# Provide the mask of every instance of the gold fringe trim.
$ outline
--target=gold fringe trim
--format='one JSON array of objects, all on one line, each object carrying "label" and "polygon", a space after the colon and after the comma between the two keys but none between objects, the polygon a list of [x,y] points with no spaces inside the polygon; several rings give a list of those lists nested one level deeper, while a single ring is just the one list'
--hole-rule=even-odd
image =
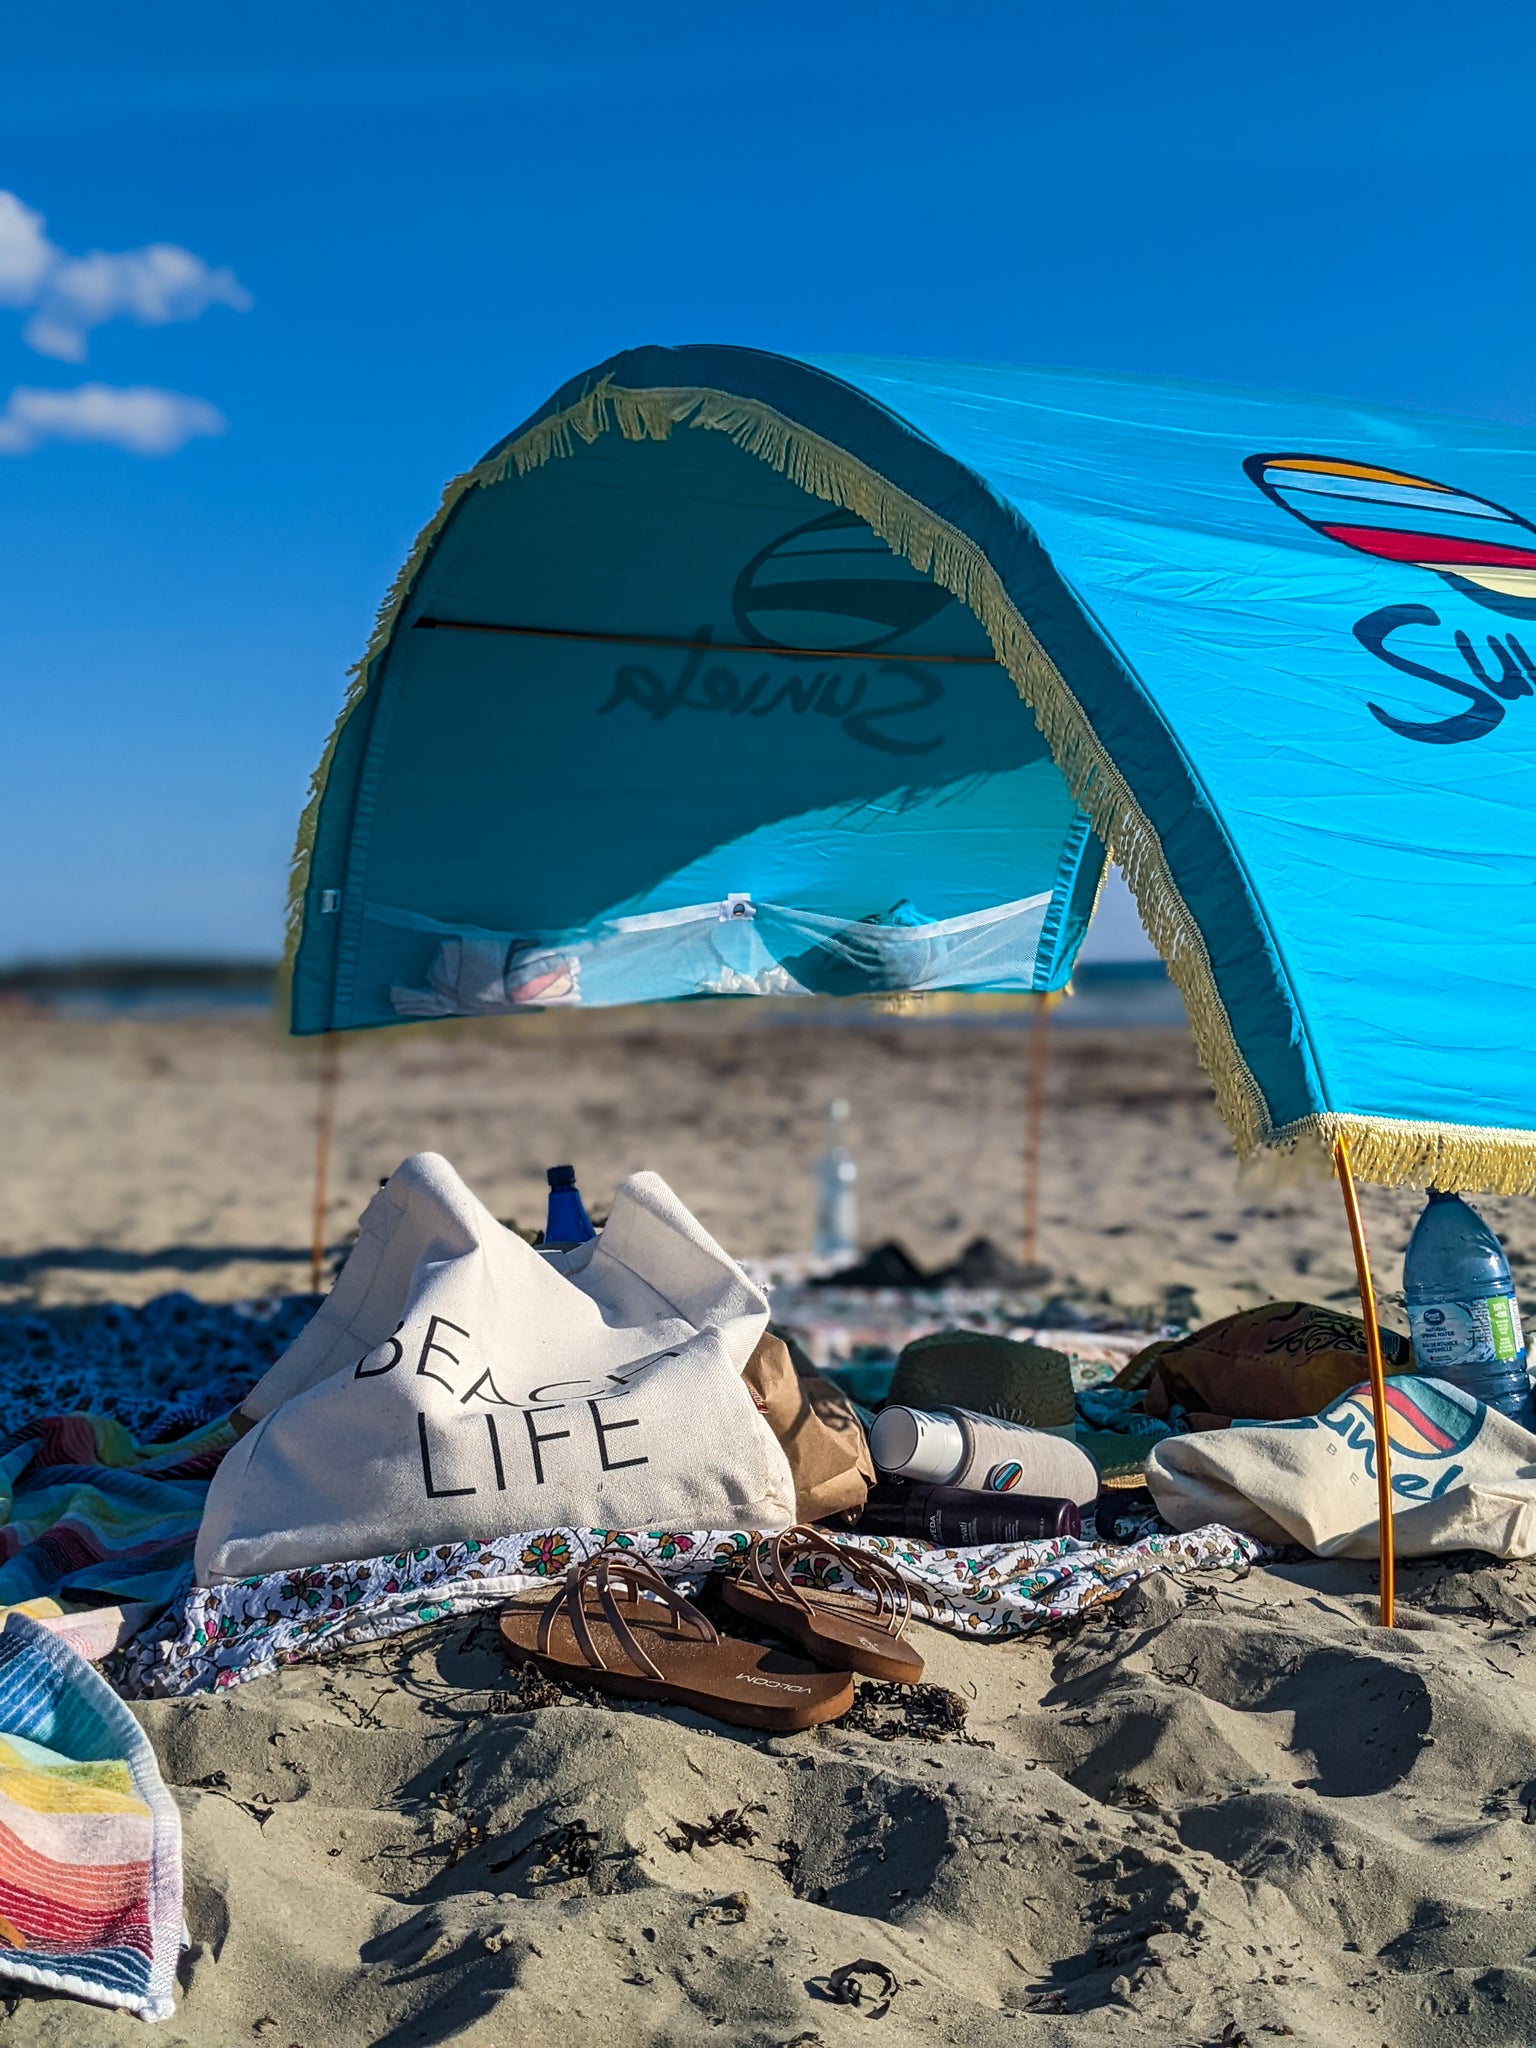
[{"label": "gold fringe trim", "polygon": [[1343,1132],[1359,1176],[1381,1184],[1421,1181],[1514,1193],[1536,1190],[1536,1133],[1321,1114],[1279,1129],[1237,1044],[1201,933],[1173,881],[1158,835],[1095,733],[1081,705],[1010,599],[994,567],[975,543],[847,453],[761,403],[706,388],[633,390],[604,379],[565,410],[550,416],[446,486],[438,511],[423,528],[378,613],[368,647],[351,673],[344,705],[312,781],[291,865],[286,966],[290,969],[298,938],[319,807],[342,728],[361,700],[428,553],[464,494],[534,470],[615,428],[629,441],[665,441],[678,426],[720,431],[816,499],[854,513],[919,572],[931,577],[972,611],[1033,715],[1072,794],[1126,876],[1146,929],[1184,1001],[1202,1064],[1242,1159],[1259,1148],[1297,1162],[1320,1146],[1330,1171],[1333,1138]]},{"label": "gold fringe trim", "polygon": [[1345,1138],[1356,1177],[1384,1186],[1435,1186],[1448,1190],[1518,1195],[1536,1192],[1536,1131],[1329,1112],[1307,1117],[1272,1131],[1263,1141],[1264,1156],[1284,1172],[1287,1167],[1302,1175],[1334,1175],[1333,1147],[1338,1137]]},{"label": "gold fringe trim", "polygon": [[349,670],[344,700],[310,782],[290,862],[284,955],[277,994],[278,1003],[285,1003],[303,920],[303,909],[321,802],[343,728],[366,693],[374,664],[387,647],[398,618],[423,563],[461,497],[471,488],[493,480],[488,472],[500,466],[489,458],[446,485],[437,511],[419,534],[379,608],[364,655]]}]

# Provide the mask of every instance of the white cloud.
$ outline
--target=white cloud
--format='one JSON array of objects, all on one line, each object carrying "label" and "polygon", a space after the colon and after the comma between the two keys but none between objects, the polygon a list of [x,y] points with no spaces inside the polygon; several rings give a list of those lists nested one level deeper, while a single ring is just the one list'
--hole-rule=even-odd
[{"label": "white cloud", "polygon": [[43,216],[25,206],[14,194],[0,189],[0,306],[25,306],[33,304],[46,274],[63,255],[45,236]]},{"label": "white cloud", "polygon": [[177,452],[190,438],[222,434],[227,423],[217,409],[205,400],[153,387],[117,388],[93,382],[68,391],[17,386],[0,415],[0,455],[24,455],[50,439],[104,443],[139,455],[164,456]]},{"label": "white cloud", "polygon": [[37,296],[37,311],[23,330],[23,339],[38,352],[71,362],[85,360],[87,332],[115,317],[128,317],[145,326],[195,319],[212,304],[220,303],[240,311],[249,309],[252,299],[229,268],[212,269],[193,253],[171,244],[157,244],[116,255],[98,251],[62,262],[46,273]]},{"label": "white cloud", "polygon": [[0,189],[0,304],[36,308],[22,339],[40,353],[71,362],[85,360],[89,331],[109,320],[123,316],[145,326],[194,319],[215,303],[243,312],[253,303],[229,267],[213,268],[195,253],[165,242],[115,254],[98,250],[78,257],[68,255],[45,237],[43,216],[26,207],[14,194]]}]

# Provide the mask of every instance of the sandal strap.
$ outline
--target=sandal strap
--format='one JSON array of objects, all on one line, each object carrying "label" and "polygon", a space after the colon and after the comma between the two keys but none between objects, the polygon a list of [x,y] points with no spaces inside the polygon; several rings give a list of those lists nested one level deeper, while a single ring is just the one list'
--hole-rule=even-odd
[{"label": "sandal strap", "polygon": [[641,1601],[664,1608],[676,1634],[711,1644],[718,1642],[718,1633],[705,1616],[643,1560],[618,1557],[606,1550],[568,1569],[562,1589],[541,1609],[536,1639],[538,1653],[547,1654],[556,1615],[565,1613],[581,1653],[595,1670],[610,1669],[592,1634],[588,1609],[589,1595],[595,1595],[597,1605],[624,1655],[647,1676],[663,1684],[666,1677],[637,1636],[621,1610],[620,1599],[626,1597],[638,1615]]},{"label": "sandal strap", "polygon": [[886,1560],[866,1552],[837,1545],[817,1530],[805,1525],[795,1525],[761,1540],[750,1553],[742,1575],[768,1597],[791,1601],[809,1615],[816,1612],[815,1600],[790,1575],[792,1565],[822,1556],[835,1562],[858,1588],[875,1596],[874,1624],[899,1641],[905,1634],[913,1616],[912,1590],[903,1574]]}]

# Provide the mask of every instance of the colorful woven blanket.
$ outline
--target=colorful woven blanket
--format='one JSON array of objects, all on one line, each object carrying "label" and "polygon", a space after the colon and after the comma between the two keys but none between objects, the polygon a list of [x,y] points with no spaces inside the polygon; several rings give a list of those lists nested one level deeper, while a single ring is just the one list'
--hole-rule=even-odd
[{"label": "colorful woven blanket", "polygon": [[158,2019],[170,2016],[182,1928],[180,1813],[162,1783],[149,1743],[129,1711],[84,1659],[36,1622],[13,1614],[0,1634],[0,1975]]},{"label": "colorful woven blanket", "polygon": [[91,1414],[39,1416],[0,1440],[0,1610],[49,1594],[79,1598],[107,1596],[162,1605],[189,1579],[193,1545],[211,1477],[235,1435],[226,1417],[172,1443],[142,1445],[116,1421]]},{"label": "colorful woven blanket", "polygon": [[[289,1570],[193,1590],[113,1664],[114,1680],[127,1697],[179,1696],[244,1683],[289,1662],[406,1632],[449,1615],[500,1604],[607,1547],[642,1558],[666,1578],[694,1579],[736,1565],[754,1537],[746,1531],[687,1532],[550,1529],[481,1542],[447,1544],[364,1561]],[[904,1539],[849,1535],[836,1541],[881,1554],[899,1567],[912,1588],[916,1615],[959,1634],[989,1637],[1023,1634],[1114,1599],[1151,1573],[1238,1569],[1270,1554],[1263,1546],[1218,1524],[1179,1535],[1145,1534],[1138,1541],[1099,1543],[1070,1538],[1025,1544],[943,1549]],[[837,1584],[836,1567],[816,1572],[823,1584]]]}]

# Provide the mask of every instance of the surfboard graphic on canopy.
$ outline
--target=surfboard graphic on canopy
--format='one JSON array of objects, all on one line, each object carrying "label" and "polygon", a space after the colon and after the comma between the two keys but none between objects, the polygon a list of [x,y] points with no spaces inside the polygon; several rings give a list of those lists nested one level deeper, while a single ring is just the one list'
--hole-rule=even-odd
[{"label": "surfboard graphic on canopy", "polygon": [[1068,979],[1110,848],[1178,987],[1238,1149],[1349,1146],[1367,1178],[1515,1191],[1536,1187],[1536,1101],[1529,1021],[1536,989],[1536,701],[1536,437],[1516,430],[1309,399],[1086,374],[947,363],[814,360],[706,346],[635,349],[574,380],[449,489],[391,592],[317,776],[294,867],[291,1025],[303,1034],[567,1004],[958,989],[1049,992]]}]

